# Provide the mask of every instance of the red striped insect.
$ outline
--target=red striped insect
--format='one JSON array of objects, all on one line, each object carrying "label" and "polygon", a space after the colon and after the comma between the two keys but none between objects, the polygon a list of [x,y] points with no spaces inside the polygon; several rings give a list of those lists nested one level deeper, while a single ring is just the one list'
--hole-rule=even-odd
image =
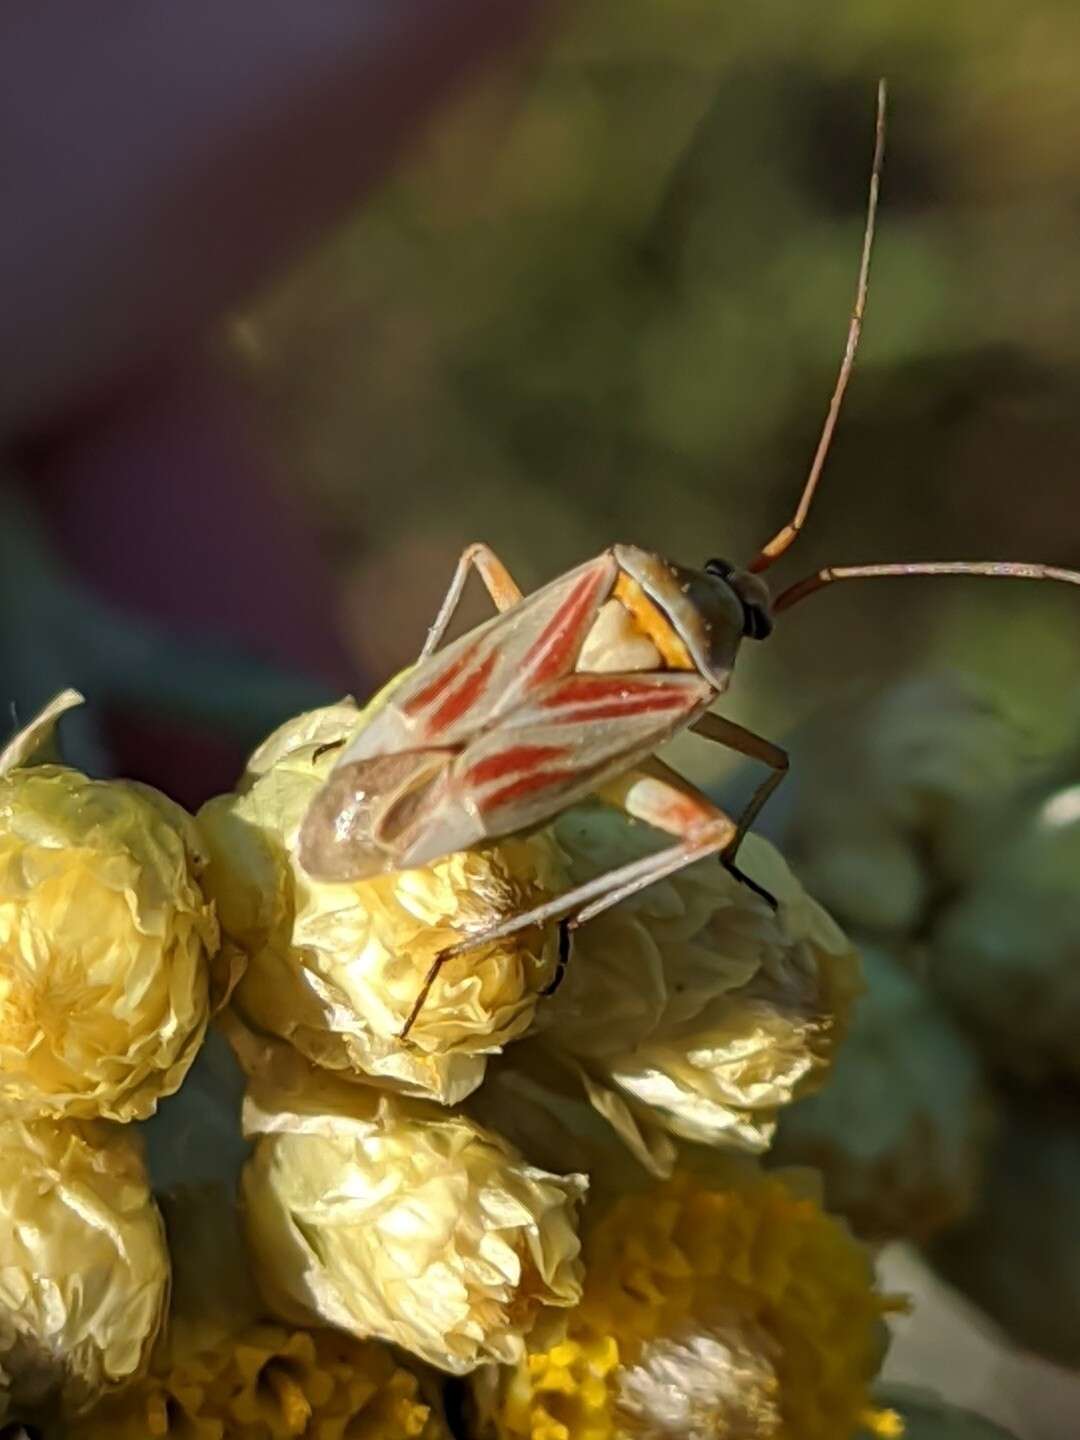
[{"label": "red striped insect", "polygon": [[[637,546],[617,545],[525,598],[497,557],[483,544],[465,550],[417,664],[347,746],[305,817],[298,842],[301,865],[316,878],[346,880],[424,865],[452,852],[542,824],[586,796],[598,796],[675,838],[675,844],[469,936],[436,957],[402,1033],[407,1035],[443,962],[459,954],[540,922],[562,920],[565,964],[570,930],[649,884],[713,853],[743,881],[758,890],[734,865],[742,838],[788,768],[787,753],[770,741],[709,711],[727,688],[742,640],[768,637],[776,614],[831,582],[866,577],[948,573],[1055,579],[1080,585],[1080,573],[1040,565],[960,561],[827,568],[794,584],[772,601],[760,575],[787,551],[803,527],[826,457],[861,335],[884,146],[885,86],[880,84],[869,201],[856,294],[842,364],[813,462],[793,517],[743,570],[713,559],[700,570],[685,569]],[[765,763],[771,769],[738,818],[731,818],[653,753],[683,728]],[[438,651],[471,568],[476,567],[499,613],[489,621]]]}]

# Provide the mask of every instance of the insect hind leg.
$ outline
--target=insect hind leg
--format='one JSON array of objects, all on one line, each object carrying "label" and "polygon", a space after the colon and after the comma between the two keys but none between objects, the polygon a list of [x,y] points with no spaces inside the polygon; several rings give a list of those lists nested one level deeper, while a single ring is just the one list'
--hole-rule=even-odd
[{"label": "insect hind leg", "polygon": [[407,1038],[443,965],[456,956],[508,937],[523,929],[557,920],[562,920],[567,931],[574,929],[633,894],[703,858],[721,851],[735,833],[735,821],[717,810],[715,818],[676,844],[616,868],[538,906],[479,931],[439,953],[434,959],[399,1038]]},{"label": "insect hind leg", "polygon": [[459,955],[508,937],[528,927],[560,921],[560,959],[551,989],[561,983],[569,956],[569,940],[573,930],[637,892],[703,858],[724,851],[737,835],[737,822],[682,777],[655,758],[598,790],[599,798],[616,805],[630,815],[679,838],[677,843],[604,873],[553,899],[484,929],[440,952],[432,963],[400,1035],[404,1040],[412,1029],[445,962]]},{"label": "insect hind leg", "polygon": [[[438,953],[431,964],[399,1036],[401,1040],[406,1040],[420,1014],[443,967],[449,960],[471,948],[478,947],[500,937],[490,932],[484,932],[472,940]],[[558,951],[555,972],[550,983],[538,992],[540,997],[545,998],[554,994],[563,982],[572,952],[572,922],[566,918],[558,920]],[[522,924],[515,928],[522,928],[532,921],[526,916],[521,918]]]},{"label": "insect hind leg", "polygon": [[[623,809],[630,815],[668,833],[684,834],[695,825],[708,823],[723,813],[691,782],[654,757],[637,769],[627,773],[598,792],[601,798]],[[771,791],[783,776],[781,771],[764,781],[735,823],[729,844],[721,851],[720,860],[732,877],[766,901],[775,912],[778,908],[776,897],[737,866],[735,859],[742,838]],[[707,714],[690,727],[710,739],[716,738],[709,727],[698,728],[702,722],[720,719]],[[726,721],[720,723],[746,735],[752,734]],[[764,758],[758,751],[754,751],[755,758]],[[775,750],[766,740],[761,744]]]},{"label": "insect hind leg", "polygon": [[554,976],[547,986],[540,990],[539,995],[543,998],[547,998],[555,994],[563,982],[572,955],[573,943],[573,926],[570,920],[564,918],[558,922],[558,956]]}]

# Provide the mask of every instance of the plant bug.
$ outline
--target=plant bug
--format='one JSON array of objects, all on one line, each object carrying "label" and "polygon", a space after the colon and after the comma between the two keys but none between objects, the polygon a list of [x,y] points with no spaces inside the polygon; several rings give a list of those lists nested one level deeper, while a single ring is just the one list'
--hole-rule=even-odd
[{"label": "plant bug", "polygon": [[[648,885],[714,853],[737,877],[770,900],[734,863],[743,837],[788,769],[788,754],[776,744],[709,710],[727,688],[742,640],[767,638],[776,615],[832,582],[871,577],[962,574],[1057,580],[1080,585],[1080,573],[1036,564],[955,561],[827,567],[795,583],[773,600],[761,575],[790,548],[803,527],[820,478],[851,373],[863,323],[884,150],[886,87],[878,86],[874,150],[859,273],[842,363],[812,464],[792,519],[765,544],[745,569],[712,559],[699,570],[685,569],[639,547],[617,544],[526,598],[496,555],[481,543],[466,548],[416,664],[345,748],[304,818],[299,837],[299,863],[316,878],[339,882],[422,865],[479,843],[538,826],[587,796],[597,796],[676,839],[674,844],[466,937],[436,956],[401,1034],[407,1036],[442,965],[451,958],[535,924],[559,919],[563,943],[555,986],[566,963],[571,930]],[[684,728],[767,765],[770,772],[735,819],[655,756],[656,749]],[[492,619],[438,650],[474,566],[499,612]]]}]

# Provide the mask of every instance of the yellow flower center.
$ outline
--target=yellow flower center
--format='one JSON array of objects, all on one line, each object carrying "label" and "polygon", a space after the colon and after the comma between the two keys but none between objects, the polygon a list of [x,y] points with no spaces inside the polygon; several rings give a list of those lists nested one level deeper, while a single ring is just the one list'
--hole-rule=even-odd
[{"label": "yellow flower center", "polygon": [[782,1426],[778,1382],[770,1354],[776,1347],[754,1323],[743,1321],[700,1329],[687,1327],[679,1337],[661,1336],[646,1343],[636,1361],[618,1372],[615,1404],[619,1425],[637,1440],[736,1440],[774,1440]]},{"label": "yellow flower center", "polygon": [[569,1315],[566,1339],[530,1354],[524,1364],[493,1379],[490,1390],[477,1390],[478,1403],[499,1440],[849,1440],[861,1423],[886,1440],[896,1417],[868,1408],[868,1387],[881,1361],[881,1315],[895,1305],[875,1292],[869,1254],[844,1227],[821,1211],[797,1174],[789,1178],[745,1164],[714,1161],[716,1187],[704,1187],[686,1173],[643,1194],[625,1196],[597,1219],[585,1240],[586,1284],[582,1303]]}]

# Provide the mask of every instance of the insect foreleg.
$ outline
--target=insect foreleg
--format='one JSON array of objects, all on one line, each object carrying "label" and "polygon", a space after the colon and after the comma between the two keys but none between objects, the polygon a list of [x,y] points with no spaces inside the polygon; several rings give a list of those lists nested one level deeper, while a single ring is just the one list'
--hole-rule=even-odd
[{"label": "insect foreleg", "polygon": [[437,648],[458,607],[470,570],[476,569],[498,611],[503,612],[522,600],[522,592],[502,562],[487,545],[478,542],[468,546],[461,555],[445,597],[425,640],[419,659],[424,660]]},{"label": "insect foreleg", "polygon": [[722,856],[723,863],[740,879],[758,889],[733,863],[742,841],[763,807],[788,774],[789,768],[789,756],[783,748],[726,718],[708,712],[690,725],[690,729],[704,738],[768,765],[772,772],[759,784],[738,818],[736,834],[729,849]]}]

